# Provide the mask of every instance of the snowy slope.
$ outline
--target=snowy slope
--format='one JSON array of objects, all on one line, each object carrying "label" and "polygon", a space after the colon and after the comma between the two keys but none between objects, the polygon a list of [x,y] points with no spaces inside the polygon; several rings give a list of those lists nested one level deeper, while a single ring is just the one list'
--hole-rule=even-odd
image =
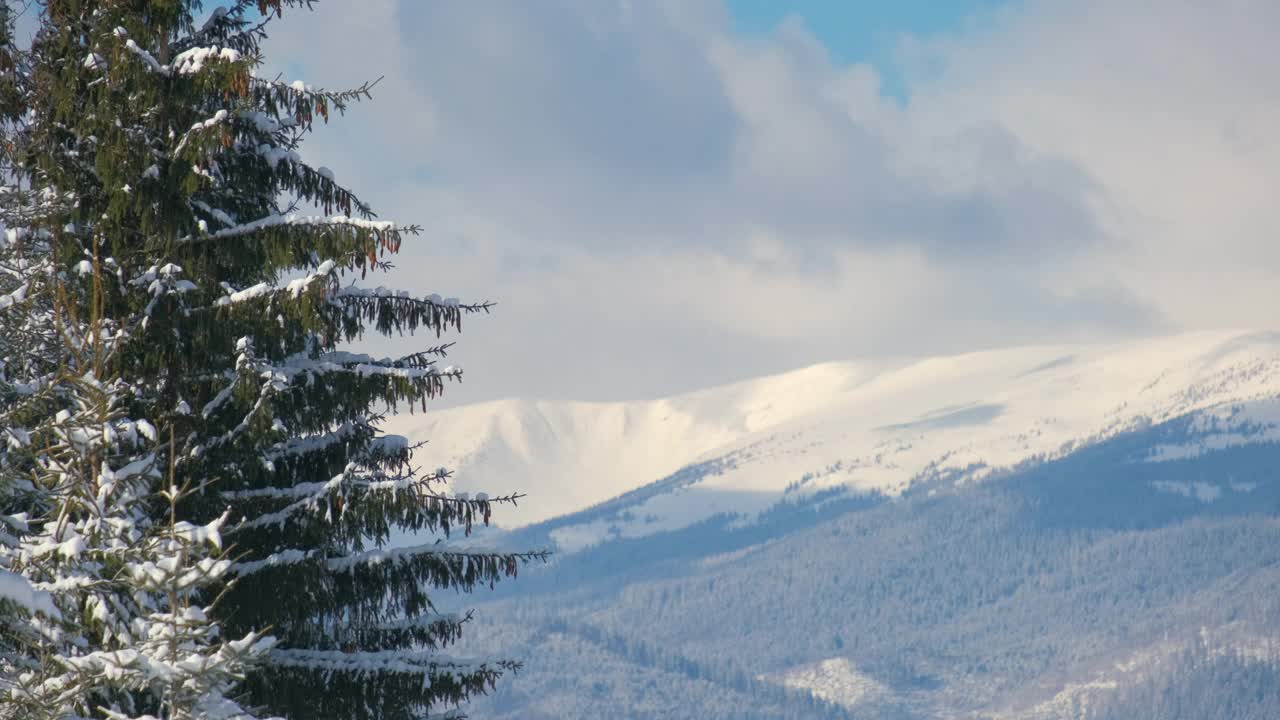
[{"label": "snowy slope", "polygon": [[945,475],[966,483],[1028,460],[1061,456],[1089,442],[1199,411],[1203,440],[1160,448],[1148,460],[1186,457],[1209,447],[1277,439],[1280,404],[1280,334],[1214,331],[1108,345],[1015,348],[876,367],[863,363],[821,365],[777,376],[656,401],[605,404],[508,401],[393,419],[388,430],[431,442],[424,457],[459,470],[457,490],[499,492],[518,489],[531,495],[517,512],[505,515],[509,525],[523,524],[574,511],[660,479],[694,462],[720,459],[719,472],[638,495],[608,517],[565,518],[552,535],[566,551],[613,536],[633,537],[685,526],[724,511],[750,516],[784,499],[835,487],[895,494],[922,478]]},{"label": "snowy slope", "polygon": [[455,470],[454,491],[474,493],[481,490],[491,495],[521,492],[529,496],[516,508],[504,507],[494,518],[500,525],[513,527],[580,510],[670,474],[702,455],[784,422],[810,415],[828,405],[836,396],[874,374],[867,366],[831,363],[780,375],[659,400],[605,403],[505,400],[414,415],[403,414],[388,419],[386,431],[430,443],[418,453],[421,461]]}]

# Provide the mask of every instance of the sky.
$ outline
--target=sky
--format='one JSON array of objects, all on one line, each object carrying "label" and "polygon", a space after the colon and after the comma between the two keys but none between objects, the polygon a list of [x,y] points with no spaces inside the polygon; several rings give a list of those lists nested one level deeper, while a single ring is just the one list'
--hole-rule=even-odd
[{"label": "sky", "polygon": [[[1195,329],[1275,326],[1280,248],[1280,84],[1273,79],[1280,52],[1269,29],[1280,26],[1280,5],[1270,0],[990,0],[859,2],[804,0],[369,0],[318,3],[313,14],[294,13],[272,28],[266,72],[331,88],[381,77],[373,99],[314,133],[303,156],[331,169],[389,219],[422,225],[424,234],[404,247],[385,285],[497,303],[492,315],[467,321],[451,359],[466,368],[467,380],[447,396],[449,405],[507,397],[610,400],[656,397],[831,360],[907,358],[1024,344],[1106,341]],[[390,353],[428,342],[429,338],[371,346]]]},{"label": "sky", "polygon": [[881,93],[905,101],[909,90],[895,56],[905,38],[960,32],[981,25],[992,13],[1010,5],[1013,0],[789,0],[729,0],[726,5],[734,31],[744,35],[767,35],[784,22],[801,22],[808,33],[825,48],[836,64],[864,63],[874,67],[881,81]]}]

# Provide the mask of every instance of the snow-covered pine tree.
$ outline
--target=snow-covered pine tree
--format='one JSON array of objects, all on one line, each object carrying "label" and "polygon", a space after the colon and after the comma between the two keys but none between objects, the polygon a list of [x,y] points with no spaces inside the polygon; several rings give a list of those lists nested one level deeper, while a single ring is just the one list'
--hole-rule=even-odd
[{"label": "snow-covered pine tree", "polygon": [[[36,303],[30,302],[30,279],[47,268],[48,259],[41,243],[21,243],[18,230],[8,231],[8,225],[27,225],[37,205],[11,181],[0,183],[0,695],[6,698],[17,677],[28,664],[40,639],[30,617],[39,612],[48,620],[60,617],[48,591],[38,591],[30,580],[14,570],[11,552],[18,543],[18,534],[27,530],[26,519],[30,495],[22,491],[30,464],[16,460],[27,436],[20,424],[22,399],[29,385],[22,380],[48,373],[54,351],[50,346],[51,334],[44,331],[48,307],[40,318]],[[27,90],[24,56],[14,45],[13,11],[7,3],[0,3],[0,178],[13,179],[16,130],[26,113]],[[15,717],[14,709],[0,699],[0,717]]]},{"label": "snow-covered pine tree", "polygon": [[[0,122],[3,128],[0,171],[7,180],[0,197],[0,442],[0,718],[31,720],[91,717],[253,719],[228,693],[273,643],[254,632],[236,641],[225,641],[200,602],[201,588],[224,586],[231,564],[221,547],[219,528],[226,516],[202,528],[177,519],[176,508],[192,485],[177,486],[174,472],[164,473],[155,427],[145,419],[130,420],[124,409],[146,391],[148,378],[126,378],[119,373],[116,360],[132,336],[107,310],[114,266],[95,249],[66,272],[58,256],[67,250],[55,228],[75,212],[76,194],[33,183],[23,163],[34,149],[29,131],[40,127],[30,58],[13,46],[8,5],[0,6]],[[67,223],[60,232],[74,238],[78,229]]]},{"label": "snow-covered pine tree", "polygon": [[[43,590],[57,590],[57,609],[38,604],[20,641],[37,650],[0,667],[10,693],[0,706],[17,717],[89,716],[251,718],[244,707],[297,720],[332,717],[401,720],[452,707],[489,688],[514,662],[452,659],[441,650],[459,636],[465,617],[437,612],[431,591],[490,585],[542,553],[492,553],[447,543],[448,534],[488,521],[492,505],[514,499],[448,495],[446,471],[417,474],[407,442],[378,431],[382,407],[423,404],[461,371],[436,366],[447,345],[397,359],[380,359],[341,349],[364,334],[458,330],[463,316],[489,307],[356,286],[418,229],[380,221],[327,171],[306,165],[296,151],[313,124],[368,94],[368,87],[336,93],[257,77],[265,28],[308,0],[238,0],[197,25],[198,0],[47,0],[23,78],[25,107],[15,134],[14,201],[6,217],[9,258],[21,257],[5,320],[39,346],[33,361],[16,362],[6,339],[0,427],[8,437],[0,479],[11,527],[0,560]],[[410,548],[386,548],[394,531],[437,532],[443,539]]]}]

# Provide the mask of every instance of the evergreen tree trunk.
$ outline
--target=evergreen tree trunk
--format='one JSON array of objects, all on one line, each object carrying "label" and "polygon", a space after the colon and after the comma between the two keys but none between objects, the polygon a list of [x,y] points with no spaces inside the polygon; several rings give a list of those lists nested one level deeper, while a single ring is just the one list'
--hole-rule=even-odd
[{"label": "evergreen tree trunk", "polygon": [[[0,391],[1,570],[24,578],[25,602],[0,597],[21,618],[0,646],[0,717],[251,718],[406,720],[453,707],[486,690],[516,662],[452,658],[440,652],[461,633],[465,616],[437,612],[431,590],[491,584],[544,553],[493,554],[446,542],[513,498],[461,497],[447,493],[448,472],[418,474],[407,441],[378,431],[382,408],[400,403],[421,407],[462,371],[437,365],[448,344],[402,358],[378,358],[342,349],[366,334],[459,331],[463,317],[491,306],[360,287],[418,229],[383,221],[327,171],[311,168],[298,153],[303,136],[370,89],[333,92],[256,77],[265,31],[307,0],[239,0],[196,25],[196,0],[48,0],[30,53],[18,52],[6,38],[0,53],[0,112],[10,184],[0,203],[6,234],[0,249]],[[397,530],[437,534],[438,539],[410,549],[385,547]]]}]

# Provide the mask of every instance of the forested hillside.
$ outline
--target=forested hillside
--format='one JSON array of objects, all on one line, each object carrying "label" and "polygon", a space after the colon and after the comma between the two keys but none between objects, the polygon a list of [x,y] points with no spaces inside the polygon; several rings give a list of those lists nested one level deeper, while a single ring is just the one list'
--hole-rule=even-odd
[{"label": "forested hillside", "polygon": [[1234,649],[1215,650],[1202,642],[1197,642],[1147,678],[1102,697],[1099,703],[1082,713],[1090,720],[1267,720],[1280,717],[1280,665],[1276,661],[1280,656],[1280,647],[1271,644],[1261,656]]},{"label": "forested hillside", "polygon": [[[1025,718],[1202,717],[1201,715],[1126,715],[1150,696],[1195,681],[1228,707],[1266,707],[1255,690],[1275,668],[1272,656],[1183,655],[1202,629],[1224,648],[1268,646],[1280,628],[1280,480],[1273,471],[1280,446],[1259,443],[1161,463],[1142,462],[1151,447],[1186,439],[1194,420],[1184,418],[1086,448],[1058,461],[1025,467],[973,487],[937,480],[897,499],[820,497],[750,526],[723,517],[675,533],[609,543],[565,557],[485,612],[486,638],[545,657],[481,708],[499,717],[842,717],[894,718],[979,717]],[[1178,490],[1198,483],[1221,489],[1211,500]],[[604,580],[586,580],[607,567]]]}]

